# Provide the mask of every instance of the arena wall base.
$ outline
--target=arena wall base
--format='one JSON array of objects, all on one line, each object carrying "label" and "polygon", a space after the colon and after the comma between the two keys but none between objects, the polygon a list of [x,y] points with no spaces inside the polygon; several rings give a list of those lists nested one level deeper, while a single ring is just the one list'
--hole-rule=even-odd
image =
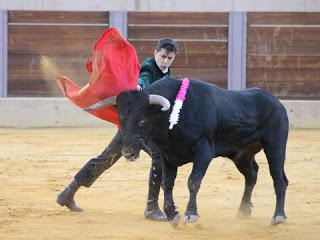
[{"label": "arena wall base", "polygon": [[293,128],[320,128],[320,100],[315,101],[309,100],[284,100],[280,101],[282,102],[286,109],[288,114],[290,127]]},{"label": "arena wall base", "polygon": [[[89,114],[73,104],[67,98],[0,98],[0,127],[28,128],[31,127],[114,127],[114,125],[99,119]],[[286,108],[288,113],[291,128],[320,128],[320,101],[296,100],[283,100],[282,102]]]},{"label": "arena wall base", "polygon": [[2,98],[0,101],[0,127],[14,127],[18,128],[39,127],[91,127],[114,126],[114,125],[97,118],[71,103],[68,99],[64,98]]}]

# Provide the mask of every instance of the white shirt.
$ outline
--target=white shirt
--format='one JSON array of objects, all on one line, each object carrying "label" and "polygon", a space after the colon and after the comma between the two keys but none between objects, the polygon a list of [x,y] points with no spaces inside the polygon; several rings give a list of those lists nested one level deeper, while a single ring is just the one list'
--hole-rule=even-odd
[{"label": "white shirt", "polygon": [[161,71],[164,73],[165,75],[168,71],[168,68],[164,70]]}]

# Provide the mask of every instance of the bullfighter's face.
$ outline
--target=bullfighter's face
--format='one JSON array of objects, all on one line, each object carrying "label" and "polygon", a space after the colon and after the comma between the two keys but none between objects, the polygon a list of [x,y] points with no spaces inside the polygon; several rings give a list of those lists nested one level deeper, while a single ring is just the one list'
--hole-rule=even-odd
[{"label": "bullfighter's face", "polygon": [[156,63],[160,70],[164,72],[165,71],[170,67],[173,62],[175,58],[176,54],[175,52],[168,52],[166,49],[162,48],[161,47],[160,51],[156,50],[154,52],[154,56]]}]

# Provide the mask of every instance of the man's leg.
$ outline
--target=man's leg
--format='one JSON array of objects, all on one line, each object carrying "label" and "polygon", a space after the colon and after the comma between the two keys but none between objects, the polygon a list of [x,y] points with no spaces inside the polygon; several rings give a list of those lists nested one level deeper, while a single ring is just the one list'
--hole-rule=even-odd
[{"label": "man's leg", "polygon": [[162,162],[160,158],[160,152],[158,148],[154,146],[151,146],[152,152],[152,163],[149,176],[149,185],[147,201],[147,205],[144,214],[145,218],[150,220],[159,221],[167,221],[167,219],[165,215],[159,208],[158,199],[160,188],[162,184]]},{"label": "man's leg", "polygon": [[75,176],[71,182],[57,197],[56,201],[59,205],[68,207],[70,211],[76,211],[78,212],[83,210],[77,206],[74,200],[74,196],[75,194],[81,186],[90,187],[101,174],[119,160],[122,155],[121,153],[122,143],[121,134],[118,132],[114,137],[111,142],[107,147],[100,155],[95,158],[93,158],[86,163]]}]

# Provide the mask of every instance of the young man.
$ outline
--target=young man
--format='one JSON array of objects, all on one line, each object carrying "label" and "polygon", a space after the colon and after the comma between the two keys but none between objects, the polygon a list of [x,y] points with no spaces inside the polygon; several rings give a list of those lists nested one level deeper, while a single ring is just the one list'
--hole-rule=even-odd
[{"label": "young man", "polygon": [[[98,156],[88,161],[79,171],[71,182],[57,197],[56,202],[62,206],[66,206],[70,211],[84,211],[76,205],[74,198],[75,194],[81,186],[90,187],[101,174],[119,160],[122,155],[121,150],[122,146],[121,133],[118,132],[104,151]],[[141,66],[138,82],[138,88],[144,88],[156,81],[164,77],[170,75],[170,67],[174,60],[177,52],[177,45],[175,41],[171,39],[165,38],[159,40],[154,51],[154,57],[146,59]],[[152,163],[149,176],[149,187],[147,199],[147,205],[144,214],[145,218],[156,221],[166,221],[166,216],[159,208],[158,199],[162,178],[162,164],[160,160],[160,153],[158,148],[152,143],[148,143],[152,153]],[[146,152],[150,155],[150,151]]]}]

